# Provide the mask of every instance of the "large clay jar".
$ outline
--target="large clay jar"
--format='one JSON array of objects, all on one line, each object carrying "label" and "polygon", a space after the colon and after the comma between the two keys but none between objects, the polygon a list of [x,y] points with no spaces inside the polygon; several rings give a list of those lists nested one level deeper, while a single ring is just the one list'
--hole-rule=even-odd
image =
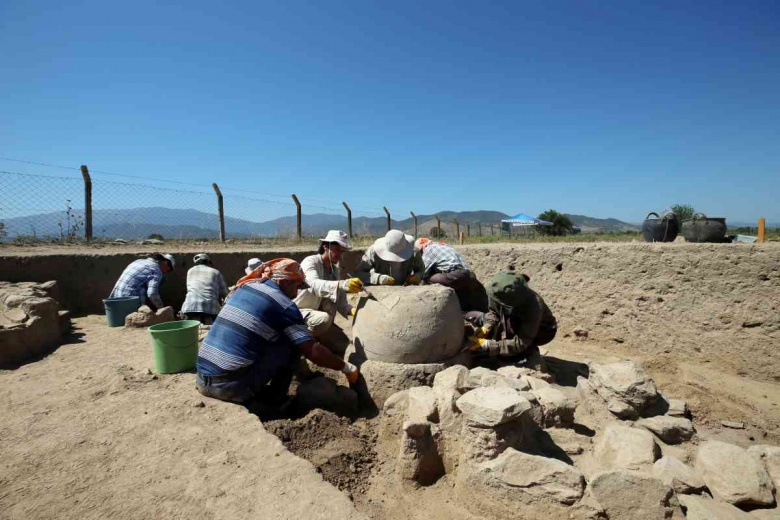
[{"label": "large clay jar", "polygon": [[687,242],[713,242],[715,243],[728,241],[725,237],[727,231],[726,218],[707,218],[704,214],[696,213],[691,220],[684,220],[682,223],[682,233]]},{"label": "large clay jar", "polygon": [[[650,212],[644,221],[642,227],[642,231],[643,237],[646,242],[673,242],[676,238],[678,234],[678,221],[676,215],[671,212],[664,213],[660,216],[654,212]],[[654,215],[656,218],[649,218]]]},{"label": "large clay jar", "polygon": [[368,287],[374,298],[361,298],[353,329],[353,341],[357,353],[370,360],[394,363],[412,364],[441,362],[457,354],[463,347],[464,323],[457,297],[452,289],[439,285],[401,287],[373,286]]}]

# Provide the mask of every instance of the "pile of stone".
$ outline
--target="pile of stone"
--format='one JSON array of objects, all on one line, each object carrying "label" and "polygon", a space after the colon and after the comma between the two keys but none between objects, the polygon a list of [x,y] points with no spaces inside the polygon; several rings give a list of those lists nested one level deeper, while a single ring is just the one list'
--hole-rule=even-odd
[{"label": "pile of stone", "polygon": [[604,365],[590,364],[588,378],[579,378],[577,388],[557,386],[548,375],[513,366],[493,370],[452,366],[435,374],[431,386],[418,386],[395,393],[385,401],[380,422],[378,452],[394,470],[395,483],[404,486],[425,486],[436,482],[445,475],[454,485],[454,499],[477,515],[505,518],[527,517],[566,518],[656,519],[689,517],[694,519],[779,518],[774,491],[780,483],[780,447],[753,446],[748,449],[698,436],[684,402],[663,397],[646,373],[631,361]]},{"label": "pile of stone", "polygon": [[168,306],[160,308],[155,312],[151,310],[148,306],[142,305],[137,311],[129,314],[125,317],[125,327],[136,328],[143,328],[162,323],[173,321],[176,319],[173,307]]},{"label": "pile of stone", "polygon": [[70,330],[70,313],[66,310],[61,310],[58,301],[60,297],[57,281],[50,281],[44,283],[24,282],[16,283],[0,282],[0,366],[13,366],[27,361],[49,352],[60,344],[62,336]]}]

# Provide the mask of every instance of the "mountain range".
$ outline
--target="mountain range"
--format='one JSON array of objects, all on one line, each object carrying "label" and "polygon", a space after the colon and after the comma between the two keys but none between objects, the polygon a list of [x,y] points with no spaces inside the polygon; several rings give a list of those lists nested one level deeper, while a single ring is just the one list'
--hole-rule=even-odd
[{"label": "mountain range", "polygon": [[[214,238],[218,236],[219,226],[217,215],[192,209],[176,209],[160,207],[146,207],[129,209],[105,209],[93,210],[93,236],[108,238],[141,239],[155,233],[172,239]],[[478,235],[481,226],[481,234],[489,234],[493,224],[493,232],[498,233],[500,220],[509,216],[504,213],[495,211],[469,211],[465,212],[443,211],[433,215],[417,215],[418,234],[431,234],[431,229],[437,225],[436,216],[440,219],[442,228],[447,236],[454,236],[456,231],[455,219],[464,233],[469,225],[472,235]],[[64,235],[68,232],[67,218],[63,212],[51,212],[3,220],[9,239],[24,235],[34,235],[39,238],[60,236],[60,225]],[[296,216],[287,216],[263,222],[256,222],[230,217],[225,218],[226,235],[233,238],[294,236],[296,228]],[[316,213],[302,215],[302,231],[305,236],[321,236],[330,229],[346,229],[346,215]],[[638,231],[638,226],[614,219],[601,219],[580,215],[568,215],[574,224],[584,232],[611,232]],[[384,234],[386,227],[386,217],[353,217],[353,231],[354,235],[375,236]],[[413,218],[391,221],[392,227],[411,233],[414,225]],[[71,231],[76,226],[75,235],[83,234],[83,224],[76,219],[71,219]]]}]

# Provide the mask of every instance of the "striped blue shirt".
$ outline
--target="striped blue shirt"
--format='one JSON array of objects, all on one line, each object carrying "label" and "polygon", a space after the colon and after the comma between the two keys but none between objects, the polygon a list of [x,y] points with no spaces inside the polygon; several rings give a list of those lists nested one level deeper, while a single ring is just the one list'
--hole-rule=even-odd
[{"label": "striped blue shirt", "polygon": [[253,281],[237,289],[227,301],[211,327],[199,350],[197,368],[199,373],[210,376],[222,375],[260,363],[270,369],[280,366],[290,358],[290,349],[313,339],[298,308],[272,280],[264,282]]}]

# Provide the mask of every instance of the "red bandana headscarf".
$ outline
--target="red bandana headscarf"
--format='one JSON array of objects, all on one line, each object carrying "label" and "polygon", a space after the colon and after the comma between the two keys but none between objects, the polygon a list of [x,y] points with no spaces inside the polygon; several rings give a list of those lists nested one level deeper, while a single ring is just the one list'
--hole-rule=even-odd
[{"label": "red bandana headscarf", "polygon": [[305,276],[298,262],[288,258],[277,258],[264,263],[264,264],[247,275],[238,280],[236,287],[240,287],[252,281],[256,281],[264,282],[270,279],[276,281],[284,280],[303,281]]}]

